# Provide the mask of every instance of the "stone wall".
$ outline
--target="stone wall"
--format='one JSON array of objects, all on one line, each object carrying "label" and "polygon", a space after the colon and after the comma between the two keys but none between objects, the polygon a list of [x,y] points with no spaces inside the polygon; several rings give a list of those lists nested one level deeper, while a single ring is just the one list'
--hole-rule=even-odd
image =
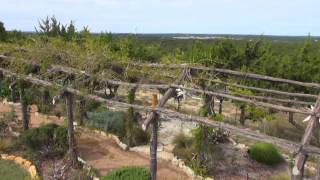
[{"label": "stone wall", "polygon": [[23,158],[18,156],[5,154],[1,154],[1,159],[4,160],[12,161],[19,165],[20,166],[24,169],[29,173],[32,180],[38,180],[39,178],[35,165],[34,165],[29,161]]}]

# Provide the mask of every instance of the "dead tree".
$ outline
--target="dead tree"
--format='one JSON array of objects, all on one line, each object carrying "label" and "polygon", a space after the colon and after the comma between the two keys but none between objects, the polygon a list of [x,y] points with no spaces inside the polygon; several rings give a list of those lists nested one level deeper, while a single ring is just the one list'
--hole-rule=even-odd
[{"label": "dead tree", "polygon": [[73,117],[73,109],[72,104],[73,100],[73,96],[72,94],[68,92],[64,92],[63,97],[64,95],[66,108],[68,123],[68,139],[69,149],[68,153],[69,155],[69,159],[73,168],[79,168],[79,164],[78,159],[76,148],[76,144],[74,136],[74,132]]},{"label": "dead tree", "polygon": [[25,93],[25,83],[21,80],[20,79],[19,86],[19,94],[21,106],[22,115],[23,125],[23,130],[28,130],[29,128],[29,121],[30,117],[29,119],[28,106],[27,101]]}]

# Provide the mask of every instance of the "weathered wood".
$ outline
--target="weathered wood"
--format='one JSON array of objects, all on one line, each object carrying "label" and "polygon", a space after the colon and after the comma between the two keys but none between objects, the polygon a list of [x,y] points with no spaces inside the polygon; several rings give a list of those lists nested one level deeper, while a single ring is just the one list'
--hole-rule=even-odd
[{"label": "weathered wood", "polygon": [[[154,118],[152,121],[152,131],[150,145],[150,168],[151,178],[152,180],[156,180],[157,178],[157,155],[158,133],[158,115],[156,112]],[[158,99],[156,94],[153,94],[152,97],[152,107],[154,108],[156,107],[158,103]]]},{"label": "weathered wood", "polygon": [[320,89],[320,84],[316,83],[301,82],[299,81],[291,80],[282,78],[278,78],[269,76],[251,73],[237,71],[225,69],[218,68],[214,68],[199,66],[194,66],[191,64],[149,64],[133,63],[133,65],[145,67],[164,68],[174,68],[172,69],[181,68],[188,68],[196,70],[207,71],[209,71],[223,74],[230,75],[243,78],[247,78],[261,80],[273,82],[284,83],[295,85],[297,85],[311,88]]},{"label": "weathered wood", "polygon": [[69,159],[73,168],[79,168],[78,155],[77,157],[76,145],[74,135],[73,115],[73,108],[72,106],[73,100],[72,94],[68,92],[64,92],[65,102],[67,115],[68,123],[68,136],[69,152],[68,150]]},{"label": "weathered wood", "polygon": [[[209,91],[205,91],[198,89],[193,88],[183,87],[184,90],[193,92],[201,94],[204,93],[210,95],[226,98],[241,102],[243,102],[257,106],[265,107],[269,108],[286,112],[290,112],[303,114],[308,115],[313,115],[314,113],[309,111],[292,108],[268,103],[261,102],[249,99],[238,97],[231,95],[223,93]],[[171,87],[180,88],[181,88],[180,86],[176,85],[171,85]]]},{"label": "weathered wood", "polygon": [[288,114],[288,120],[290,124],[291,124],[296,128],[300,130],[304,130],[303,126],[300,125],[294,121],[293,117],[294,113],[290,112]]},{"label": "weathered wood", "polygon": [[24,84],[22,81],[19,84],[19,94],[21,106],[22,116],[23,126],[23,130],[28,130],[29,128],[29,119],[28,106],[25,93]]},{"label": "weathered wood", "polygon": [[301,101],[288,99],[272,98],[274,97],[260,96],[249,95],[241,94],[235,94],[241,97],[247,98],[250,99],[263,100],[261,101],[277,102],[283,104],[301,105],[312,105],[315,103],[313,102]]},{"label": "weathered wood", "polygon": [[[283,139],[278,138],[266,135],[253,130],[240,128],[222,122],[212,121],[211,119],[194,116],[176,112],[168,109],[162,108],[157,107],[157,108],[146,107],[141,105],[137,105],[125,103],[107,99],[94,95],[85,93],[75,89],[66,87],[64,90],[77,96],[83,97],[83,98],[99,102],[103,105],[109,108],[113,108],[116,110],[123,110],[129,107],[133,107],[137,110],[144,111],[157,111],[161,117],[170,120],[191,121],[206,125],[210,127],[217,128],[219,127],[224,129],[230,131],[231,134],[244,137],[255,140],[260,141],[271,143],[281,148],[291,151],[296,152],[300,149],[300,145],[297,143]],[[61,89],[64,88],[60,85],[56,84],[46,81],[27,76],[20,75],[19,78],[31,83],[37,85],[48,87],[56,89]],[[308,153],[312,154],[316,156],[320,156],[320,149],[317,147],[307,145],[302,148],[302,151]],[[13,76],[18,77],[18,75],[9,71],[0,68],[0,73],[7,77]],[[313,112],[309,114],[314,114]]]},{"label": "weathered wood", "polygon": [[[158,104],[158,107],[163,107],[170,98],[172,98],[173,94],[174,96],[175,94],[176,87],[173,88],[172,87],[168,89],[160,100]],[[151,112],[148,116],[146,120],[143,122],[142,127],[143,130],[147,130],[149,125],[151,121],[155,118],[156,114],[155,112]],[[179,86],[187,77],[189,72],[189,69],[184,69],[182,73],[178,79],[173,83],[178,85],[176,86]]]},{"label": "weathered wood", "polygon": [[[269,89],[260,88],[247,86],[231,83],[223,82],[216,80],[206,79],[202,79],[204,80],[213,82],[230,86],[253,90],[263,92],[281,95],[292,97],[298,97],[311,98],[316,99],[318,95],[299,93],[294,93],[288,92]],[[170,88],[170,85],[164,84],[145,84],[131,83],[113,80],[111,80],[103,78],[99,78],[99,80],[115,85],[128,86],[133,88],[154,89],[166,89]],[[64,72],[64,73],[68,74],[72,73],[79,74],[85,73],[86,76],[90,77],[90,74],[84,72],[73,68],[65,67],[56,65],[52,65],[50,70],[51,72],[56,71]],[[312,103],[313,104],[312,102],[307,102],[291,100],[285,100],[280,99],[279,102],[283,102],[303,104],[308,104]],[[275,98],[271,99],[268,100],[272,100],[276,101],[278,99]]]},{"label": "weathered wood", "polygon": [[[292,172],[292,179],[295,180],[299,180],[303,179],[303,177],[304,165],[308,157],[308,154],[305,152],[301,151],[299,151],[295,159],[295,163]],[[307,128],[305,129],[305,133],[303,136],[301,143],[301,148],[302,150],[305,146],[309,145],[315,129],[319,124],[319,117],[313,116],[311,116]],[[313,112],[315,113],[319,113],[320,111],[320,95],[315,105]]]},{"label": "weathered wood", "polygon": [[255,87],[242,85],[234,83],[223,82],[218,80],[204,79],[211,82],[212,82],[229,86],[236,87],[244,89],[248,89],[251,90],[256,91],[273,94],[286,96],[291,97],[295,97],[308,98],[317,99],[317,95],[312,94],[296,93],[282,91],[270,89],[267,89]]}]

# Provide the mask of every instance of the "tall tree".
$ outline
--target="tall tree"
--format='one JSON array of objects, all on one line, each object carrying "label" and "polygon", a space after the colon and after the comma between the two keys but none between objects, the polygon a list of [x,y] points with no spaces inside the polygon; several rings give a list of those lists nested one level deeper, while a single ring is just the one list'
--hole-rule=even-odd
[{"label": "tall tree", "polygon": [[4,23],[0,21],[0,41],[5,41],[7,38],[7,34],[6,30],[4,26]]}]

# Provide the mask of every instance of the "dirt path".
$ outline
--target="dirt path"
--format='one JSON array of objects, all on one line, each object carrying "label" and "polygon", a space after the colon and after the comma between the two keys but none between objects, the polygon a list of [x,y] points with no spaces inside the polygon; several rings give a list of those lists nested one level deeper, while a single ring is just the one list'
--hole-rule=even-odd
[{"label": "dirt path", "polygon": [[[80,157],[84,158],[89,164],[94,166],[98,171],[100,175],[105,175],[108,171],[125,166],[142,166],[148,169],[149,165],[149,156],[145,154],[135,152],[125,151],[119,148],[117,144],[112,140],[108,138],[98,134],[90,132],[86,132],[84,133],[80,133],[80,135],[77,139],[78,145],[77,145]],[[173,166],[169,162],[162,160],[158,160],[158,174],[157,172],[158,179],[165,180],[172,180],[176,179],[179,180],[181,179],[186,180],[191,179],[183,172],[177,168]]]},{"label": "dirt path", "polygon": [[[80,132],[77,137],[77,145],[79,154],[81,158],[82,158],[95,168],[98,171],[99,175],[104,175],[111,170],[114,169],[126,166],[142,166],[148,168],[149,166],[149,155],[140,153],[124,151],[111,139],[92,132]],[[158,160],[158,171],[157,175],[159,180],[187,180],[191,179],[182,171],[175,167],[169,162],[162,160]],[[42,115],[37,113],[37,108],[34,106],[32,106],[30,116],[30,127],[38,127],[42,124],[51,122],[52,123],[63,124],[63,119],[55,116]],[[11,107],[15,107],[16,114],[19,120],[21,117],[21,113],[19,104],[12,105],[0,103],[0,115],[11,111]]]}]

